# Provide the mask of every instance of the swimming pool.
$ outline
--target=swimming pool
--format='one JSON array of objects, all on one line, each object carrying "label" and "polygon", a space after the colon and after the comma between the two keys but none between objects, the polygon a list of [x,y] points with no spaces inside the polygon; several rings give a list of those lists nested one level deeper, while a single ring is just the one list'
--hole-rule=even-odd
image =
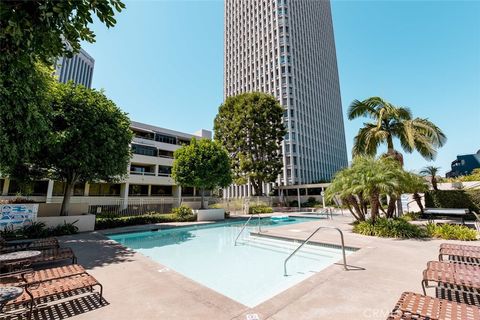
[{"label": "swimming pool", "polygon": [[[248,231],[257,231],[256,220],[252,219],[251,224],[244,232],[239,240],[238,245],[234,247],[234,241],[244,222],[224,223],[177,228],[155,231],[111,235],[110,238],[172,269],[197,282],[237,301],[249,307],[253,307],[309,277],[341,259],[341,249],[307,245],[288,262],[288,276],[283,276],[283,260],[299,245],[292,242],[269,238],[250,236]],[[295,218],[291,221],[273,222],[265,217],[262,221],[262,231],[281,226],[314,221],[320,225],[323,220],[316,218]]]}]

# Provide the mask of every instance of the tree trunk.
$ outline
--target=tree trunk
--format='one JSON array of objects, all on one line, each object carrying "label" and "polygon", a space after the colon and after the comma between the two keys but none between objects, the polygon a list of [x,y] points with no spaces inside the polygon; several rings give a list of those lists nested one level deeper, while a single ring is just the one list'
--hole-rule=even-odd
[{"label": "tree trunk", "polygon": [[417,204],[422,214],[424,213],[424,209],[423,205],[421,201],[421,197],[416,191],[413,195],[413,197]]},{"label": "tree trunk", "polygon": [[370,199],[371,209],[371,219],[373,224],[375,224],[376,218],[378,215],[380,202],[379,199],[379,195],[377,192],[373,192]]},{"label": "tree trunk", "polygon": [[204,203],[204,199],[205,189],[203,186],[201,189],[201,204],[200,209],[203,209],[201,210],[205,209]]},{"label": "tree trunk", "polygon": [[253,188],[254,188],[255,196],[262,196],[262,182],[260,181],[251,181]]},{"label": "tree trunk", "polygon": [[65,187],[63,199],[60,214],[62,216],[67,216],[69,210],[71,197],[73,192],[75,182],[71,179],[67,179],[65,183]]},{"label": "tree trunk", "polygon": [[435,191],[439,190],[438,189],[437,181],[435,176],[432,176],[431,180],[432,186]]},{"label": "tree trunk", "polygon": [[390,196],[390,198],[387,209],[387,215],[386,213],[387,218],[392,218],[394,214],[397,201],[397,198],[393,196]]},{"label": "tree trunk", "polygon": [[354,209],[357,212],[358,216],[358,220],[360,221],[364,221],[365,220],[365,216],[363,212],[362,211],[360,204],[358,202],[356,197],[354,196],[349,196],[347,200],[348,202]]}]

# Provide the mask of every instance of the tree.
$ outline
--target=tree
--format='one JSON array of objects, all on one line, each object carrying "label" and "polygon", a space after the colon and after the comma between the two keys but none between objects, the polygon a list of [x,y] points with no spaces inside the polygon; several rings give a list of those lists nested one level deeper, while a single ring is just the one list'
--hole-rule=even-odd
[{"label": "tree", "polygon": [[[93,22],[92,16],[96,15],[98,19],[108,27],[114,26],[116,22],[114,18],[115,11],[120,12],[125,6],[120,0],[74,1],[32,1],[11,0],[0,2],[0,161],[0,165],[3,172],[8,172],[12,167],[17,166],[33,157],[38,153],[41,143],[40,138],[45,137],[45,132],[48,128],[47,120],[48,92],[47,88],[50,80],[45,79],[45,72],[38,66],[39,62],[48,65],[52,65],[54,59],[61,56],[71,56],[79,50],[81,41],[95,42],[95,35],[88,25]],[[52,80],[51,71],[49,76]]]},{"label": "tree", "polygon": [[74,185],[79,182],[88,182],[99,181],[112,182],[119,181],[125,177],[131,156],[130,144],[133,135],[130,129],[130,119],[110,100],[102,92],[69,82],[68,84],[57,83],[53,95],[52,112],[49,116],[51,125],[46,142],[41,149],[40,157],[35,161],[34,165],[47,171],[50,178],[66,182],[61,210],[61,215],[67,215]]},{"label": "tree", "polygon": [[231,175],[230,159],[225,149],[217,142],[206,139],[202,139],[198,141],[193,137],[189,145],[185,145],[178,149],[174,153],[174,161],[172,171],[172,178],[181,186],[195,187],[201,189],[201,209],[204,209],[204,194],[206,189],[210,190],[219,187],[226,187],[232,182]]},{"label": "tree", "polygon": [[439,167],[431,166],[425,166],[420,172],[420,174],[427,176],[430,176],[430,180],[433,188],[434,190],[438,190],[437,179],[436,177],[440,169]]},{"label": "tree", "polygon": [[[372,157],[358,156],[354,159],[351,167],[343,169],[336,174],[331,184],[327,189],[325,195],[327,200],[332,200],[335,195],[339,196],[341,200],[345,203],[352,214],[358,221],[364,221],[367,213],[367,203],[370,203],[370,215],[374,224],[379,214],[381,208],[380,199],[383,196],[398,197],[407,187],[404,182],[408,177],[409,173],[405,172],[396,160],[389,158],[382,157],[378,159]],[[387,218],[393,217],[386,212]]]},{"label": "tree", "polygon": [[282,171],[283,165],[281,151],[281,145],[286,131],[282,122],[284,110],[274,97],[264,93],[256,92],[252,93],[246,93],[227,98],[220,107],[214,122],[215,139],[225,147],[231,157],[234,175],[238,183],[244,183],[248,181],[252,184],[256,195],[261,195],[263,183],[274,182]]},{"label": "tree", "polygon": [[395,153],[393,138],[399,139],[402,147],[405,152],[410,153],[417,150],[426,160],[433,160],[436,155],[436,149],[444,145],[446,141],[446,137],[441,129],[427,119],[419,118],[413,118],[409,108],[397,107],[389,103],[378,97],[372,97],[362,101],[354,100],[348,109],[348,118],[351,120],[361,116],[372,118],[374,122],[364,123],[364,127],[360,129],[354,140],[353,155],[367,155],[374,156],[377,152],[378,147],[383,143],[387,143],[388,153]]},{"label": "tree", "polygon": [[417,175],[413,173],[406,173],[402,182],[404,188],[403,192],[411,193],[413,194],[413,198],[417,204],[422,214],[424,212],[424,208],[421,199],[420,192],[424,192],[428,190],[428,187],[423,177]]},{"label": "tree", "polygon": [[[354,139],[353,156],[362,155],[375,156],[380,145],[386,143],[387,147],[387,156],[392,157],[398,161],[403,165],[403,156],[394,146],[394,138],[399,140],[403,150],[408,153],[415,151],[419,152],[426,160],[433,160],[436,155],[436,150],[444,145],[446,141],[446,137],[441,129],[427,119],[421,118],[413,118],[409,108],[397,107],[379,97],[372,97],[362,101],[354,100],[349,107],[348,116],[350,120],[360,117],[369,117],[374,121],[365,123]],[[400,199],[394,197],[390,199],[389,210],[394,210],[396,201]],[[399,202],[397,207],[401,208]]]}]

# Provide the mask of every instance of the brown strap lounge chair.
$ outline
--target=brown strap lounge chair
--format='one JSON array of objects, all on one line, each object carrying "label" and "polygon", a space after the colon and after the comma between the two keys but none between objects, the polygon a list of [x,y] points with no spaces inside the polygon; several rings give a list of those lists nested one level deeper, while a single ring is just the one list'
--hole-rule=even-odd
[{"label": "brown strap lounge chair", "polygon": [[57,262],[65,260],[71,260],[71,263],[74,264],[78,261],[72,249],[68,247],[63,248],[57,248],[40,251],[42,253],[38,256],[24,260],[6,263],[2,263],[2,267],[4,267],[8,270],[16,270],[23,269],[27,266],[38,264],[49,263]]},{"label": "brown strap lounge chair", "polygon": [[460,250],[475,251],[479,251],[480,253],[480,246],[469,245],[451,244],[447,243],[443,243],[440,245],[440,249],[449,249]]},{"label": "brown strap lounge chair", "polygon": [[0,286],[14,286],[23,287],[34,283],[48,281],[76,275],[86,273],[86,271],[81,265],[75,264],[33,271],[32,269],[23,270],[2,275],[0,275]]},{"label": "brown strap lounge chair", "polygon": [[401,296],[395,307],[387,319],[388,320],[408,320],[412,319],[421,320],[480,320],[480,309],[474,306],[453,302],[447,300],[430,297],[410,292],[404,292]]},{"label": "brown strap lounge chair", "polygon": [[[480,267],[455,263],[439,262],[434,261],[427,264],[427,269],[423,271],[423,276],[422,283],[423,293],[426,294],[426,288],[436,288],[437,297],[443,297],[446,295],[452,297],[452,300],[474,305],[479,305],[480,287]],[[435,285],[430,285],[431,281],[435,283]],[[452,296],[451,292],[456,293]]]},{"label": "brown strap lounge chair", "polygon": [[72,275],[72,276],[32,283],[25,286],[24,291],[19,297],[6,303],[6,307],[14,308],[21,305],[28,304],[30,311],[28,317],[30,320],[36,302],[42,299],[54,296],[58,296],[64,294],[74,294],[83,289],[93,291],[93,287],[98,286],[99,288],[99,300],[102,301],[103,289],[101,284],[92,276],[87,273],[80,273],[82,274]]},{"label": "brown strap lounge chair", "polygon": [[3,253],[26,250],[45,250],[49,249],[58,248],[59,246],[58,240],[55,238],[47,238],[41,239],[22,241],[24,240],[18,241],[14,241],[10,242],[0,241],[0,252]]},{"label": "brown strap lounge chair", "polygon": [[469,264],[480,265],[480,251],[476,250],[471,250],[467,249],[459,248],[458,249],[445,247],[446,248],[440,248],[439,255],[439,261],[444,261],[444,256],[448,256],[448,260],[453,261],[465,263]]}]

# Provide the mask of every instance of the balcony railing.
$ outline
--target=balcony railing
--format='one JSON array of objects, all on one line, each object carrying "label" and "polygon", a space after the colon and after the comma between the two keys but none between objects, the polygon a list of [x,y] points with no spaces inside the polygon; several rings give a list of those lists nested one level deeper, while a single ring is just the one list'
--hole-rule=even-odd
[{"label": "balcony railing", "polygon": [[153,172],[148,172],[134,171],[130,171],[131,176],[132,175],[136,175],[151,176],[155,176],[155,173]]}]

